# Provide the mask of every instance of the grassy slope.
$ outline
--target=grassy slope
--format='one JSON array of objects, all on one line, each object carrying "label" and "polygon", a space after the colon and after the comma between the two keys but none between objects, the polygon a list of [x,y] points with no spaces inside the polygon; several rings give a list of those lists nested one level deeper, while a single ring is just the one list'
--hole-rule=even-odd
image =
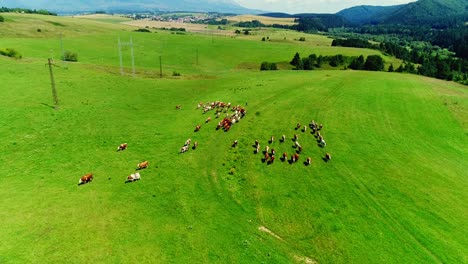
[{"label": "grassy slope", "polygon": [[[240,64],[261,61],[272,57],[280,61],[290,58],[292,44],[269,44],[230,39],[205,37],[164,35],[162,42],[170,70],[181,70],[184,79],[154,79],[149,75],[133,78],[116,75],[114,41],[116,33],[78,37],[71,48],[79,49],[80,63],[70,65],[69,69],[56,68],[57,85],[61,104],[60,111],[52,111],[47,68],[42,59],[56,42],[49,39],[1,39],[0,44],[8,43],[22,51],[26,58],[20,62],[0,57],[2,77],[0,105],[0,135],[5,145],[0,158],[3,174],[0,180],[1,220],[0,262],[7,262],[110,262],[242,262],[293,262],[296,256],[307,256],[320,262],[361,262],[461,263],[467,261],[466,216],[467,99],[466,89],[455,84],[409,75],[347,71],[281,72],[262,73],[235,69]],[[250,146],[256,138],[264,145],[270,136],[293,135],[296,122],[307,123],[311,118],[324,123],[324,135],[329,145],[323,150],[316,146],[311,135],[300,132],[300,142],[305,148],[303,156],[312,156],[313,166],[277,162],[270,166],[263,164]],[[215,123],[204,125],[199,133],[192,133],[195,124],[204,122],[206,116],[194,108],[198,101],[221,100],[248,104],[249,115],[228,133],[214,131]],[[142,182],[123,184],[125,176],[134,171],[136,163],[145,159],[150,160],[150,168],[142,173]],[[193,48],[178,42],[179,38],[200,48],[200,65],[183,64],[185,51]],[[139,55],[139,70],[155,71],[156,64],[146,57],[159,54],[144,50]],[[199,150],[180,155],[176,152],[188,137],[200,142]],[[84,186],[75,186],[79,176],[88,172],[96,173],[96,181]],[[262,224],[283,238],[283,242],[256,229]],[[293,152],[289,143],[272,143],[278,152]],[[320,160],[326,150],[333,154],[333,162],[326,164]],[[130,148],[122,153],[115,152],[116,145],[128,141]],[[161,43],[145,36],[143,47],[152,47]],[[240,139],[238,150],[228,146],[235,139]],[[176,104],[184,105],[182,111],[173,110]],[[214,58],[213,53],[224,57],[221,61]],[[104,46],[96,53],[97,42]],[[134,40],[146,35],[133,34]],[[293,46],[295,51],[306,46]],[[227,174],[234,166],[234,175]]]}]

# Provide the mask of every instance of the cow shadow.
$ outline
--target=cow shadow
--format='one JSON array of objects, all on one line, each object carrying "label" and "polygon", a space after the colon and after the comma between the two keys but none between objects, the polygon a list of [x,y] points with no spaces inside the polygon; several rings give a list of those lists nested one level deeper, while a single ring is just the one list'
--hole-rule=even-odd
[{"label": "cow shadow", "polygon": [[327,163],[330,161],[326,158],[322,158],[323,161]]},{"label": "cow shadow", "polygon": [[311,165],[306,161],[305,161],[302,163],[306,166],[307,166]]}]

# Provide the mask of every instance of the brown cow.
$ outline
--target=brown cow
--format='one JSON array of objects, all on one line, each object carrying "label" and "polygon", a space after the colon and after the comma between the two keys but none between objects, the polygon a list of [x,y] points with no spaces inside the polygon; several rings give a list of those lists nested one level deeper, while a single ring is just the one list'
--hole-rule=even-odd
[{"label": "brown cow", "polygon": [[148,161],[143,161],[145,162],[138,163],[137,166],[137,170],[139,170],[147,168],[149,164]]},{"label": "brown cow", "polygon": [[283,157],[283,161],[286,161],[287,160],[287,156],[288,156],[286,152],[284,152],[283,155],[282,159]]},{"label": "brown cow", "polygon": [[181,109],[181,105],[176,105],[176,110],[180,110]]},{"label": "brown cow", "polygon": [[273,156],[272,154],[269,160],[268,159],[268,164],[272,164],[274,162],[275,158],[274,154]]},{"label": "brown cow", "polygon": [[292,155],[291,158],[292,163],[294,163],[298,161],[300,156],[298,156],[300,155],[296,153]]},{"label": "brown cow", "polygon": [[93,174],[91,173],[89,173],[85,175],[80,178],[78,185],[79,185],[90,182],[93,180]]},{"label": "brown cow", "polygon": [[196,141],[195,140],[194,145],[192,148],[194,151],[198,146],[198,142]]},{"label": "brown cow", "polygon": [[198,132],[200,130],[201,126],[199,125],[197,125],[195,129],[195,132]]},{"label": "brown cow", "polygon": [[331,154],[330,153],[326,153],[325,157],[325,161],[327,161],[327,162],[331,160]]},{"label": "brown cow", "polygon": [[297,123],[296,130],[301,128],[301,124],[299,123]]},{"label": "brown cow", "polygon": [[211,121],[211,117],[208,117],[205,122],[206,123],[210,122]]},{"label": "brown cow", "polygon": [[126,143],[122,143],[124,144],[120,144],[117,150],[117,151],[121,151],[125,150],[128,146],[128,144]]}]

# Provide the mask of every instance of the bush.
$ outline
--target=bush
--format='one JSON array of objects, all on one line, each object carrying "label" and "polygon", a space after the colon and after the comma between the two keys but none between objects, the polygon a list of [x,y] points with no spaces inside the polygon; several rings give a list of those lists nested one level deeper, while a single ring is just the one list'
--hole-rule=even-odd
[{"label": "bush", "polygon": [[4,22],[5,21],[4,17],[0,15],[0,22]]},{"label": "bush", "polygon": [[19,52],[14,49],[10,48],[6,48],[5,50],[0,49],[0,55],[1,55],[18,59],[21,59],[22,57],[22,56]]},{"label": "bush", "polygon": [[138,32],[148,32],[146,33],[150,32],[151,32],[151,31],[145,28],[140,28],[136,30],[133,31]]},{"label": "bush", "polygon": [[301,37],[300,36],[299,41],[305,41],[306,40],[305,37]]},{"label": "bush", "polygon": [[260,69],[261,71],[270,70],[277,70],[277,65],[275,63],[263,62],[262,63]]},{"label": "bush", "polygon": [[64,54],[63,58],[61,58],[65,61],[77,62],[78,60],[77,53],[72,52],[68,51],[67,50]]},{"label": "bush", "polygon": [[172,75],[173,76],[180,76],[182,75],[178,72],[174,71]]}]

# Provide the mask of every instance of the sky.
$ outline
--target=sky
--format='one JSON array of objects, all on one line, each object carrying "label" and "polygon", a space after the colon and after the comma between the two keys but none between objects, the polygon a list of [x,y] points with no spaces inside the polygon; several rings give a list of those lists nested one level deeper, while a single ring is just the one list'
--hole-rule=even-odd
[{"label": "sky", "polygon": [[411,2],[415,2],[415,0],[233,0],[243,6],[249,8],[277,12],[282,12],[291,14],[298,13],[335,13],[349,7],[364,5],[384,6],[404,4]]}]

